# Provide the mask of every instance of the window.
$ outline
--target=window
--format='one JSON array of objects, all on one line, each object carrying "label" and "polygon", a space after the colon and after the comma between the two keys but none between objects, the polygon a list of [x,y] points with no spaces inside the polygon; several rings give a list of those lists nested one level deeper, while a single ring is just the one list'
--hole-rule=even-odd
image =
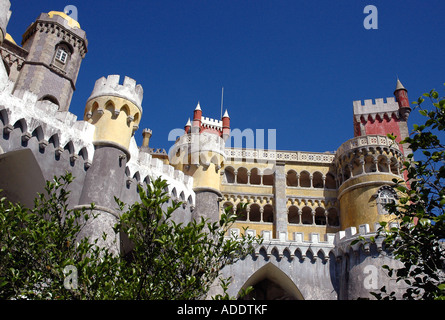
[{"label": "window", "polygon": [[64,64],[66,63],[68,57],[68,53],[63,49],[65,48],[58,48],[56,54],[56,59]]},{"label": "window", "polygon": [[385,187],[380,188],[377,195],[377,200],[378,210],[379,214],[388,214],[388,209],[387,211],[386,205],[393,203],[396,203],[396,194],[394,190],[390,187],[388,186],[383,186]]}]

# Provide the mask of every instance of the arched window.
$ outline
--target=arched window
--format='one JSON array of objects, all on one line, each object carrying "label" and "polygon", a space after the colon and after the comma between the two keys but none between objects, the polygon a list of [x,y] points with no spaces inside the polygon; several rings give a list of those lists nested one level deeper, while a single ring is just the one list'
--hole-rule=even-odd
[{"label": "arched window", "polygon": [[55,52],[53,61],[53,65],[63,70],[64,70],[66,66],[69,62],[71,55],[73,52],[72,48],[68,43],[62,42],[55,47]]},{"label": "arched window", "polygon": [[247,184],[248,180],[247,169],[243,167],[239,167],[237,171],[237,183],[240,184]]},{"label": "arched window", "polygon": [[68,53],[65,49],[64,47],[59,47],[56,52],[56,54],[55,59],[64,64],[67,62],[68,57]]},{"label": "arched window", "polygon": [[332,208],[328,209],[328,225],[331,226],[339,226],[339,219],[337,211],[335,208]]},{"label": "arched window", "polygon": [[239,221],[246,221],[247,219],[247,212],[246,208],[247,208],[245,204],[243,203],[239,203],[236,208],[236,213],[237,217],[236,220]]},{"label": "arched window", "polygon": [[336,182],[333,174],[329,172],[326,176],[325,184],[325,188],[330,189],[336,189]]},{"label": "arched window", "polygon": [[253,168],[251,171],[250,180],[250,184],[256,185],[260,185],[261,183],[261,176],[259,174],[259,170],[257,168]]},{"label": "arched window", "polygon": [[299,183],[300,187],[304,187],[307,188],[311,187],[310,174],[306,171],[304,171],[300,173],[300,179]]},{"label": "arched window", "polygon": [[263,222],[272,222],[274,221],[273,216],[273,209],[272,205],[268,205],[270,204],[264,206],[263,217]]},{"label": "arched window", "polygon": [[226,210],[229,210],[229,213],[233,213],[234,211],[234,205],[230,202],[225,202],[223,205],[223,211],[225,214]]},{"label": "arched window", "polygon": [[290,206],[288,210],[288,223],[295,224],[296,224],[300,223],[299,218],[298,208],[295,206]]},{"label": "arched window", "polygon": [[224,171],[224,178],[226,183],[233,183],[235,182],[235,178],[234,169],[231,167],[226,167]]},{"label": "arched window", "polygon": [[287,186],[298,186],[298,179],[297,174],[294,170],[290,170],[287,172],[286,183],[287,181]]},{"label": "arched window", "polygon": [[269,168],[265,168],[263,174],[263,185],[267,185],[272,186],[274,183],[274,171]]},{"label": "arched window", "polygon": [[302,209],[302,216],[301,214],[302,223],[305,224],[313,224],[313,222],[312,209],[306,206]]},{"label": "arched window", "polygon": [[394,204],[396,203],[397,195],[393,188],[392,188],[388,186],[383,186],[378,190],[377,195],[377,202],[378,210],[379,214],[389,214],[387,206],[389,204]]},{"label": "arched window", "polygon": [[251,204],[250,207],[249,216],[249,220],[255,222],[260,222],[261,220],[261,213],[260,206],[257,204]]},{"label": "arched window", "polygon": [[313,179],[312,183],[314,188],[323,188],[323,177],[321,173],[319,172],[314,172],[313,177]]},{"label": "arched window", "polygon": [[317,207],[315,211],[315,224],[318,225],[326,225],[326,222],[325,209],[321,207]]}]

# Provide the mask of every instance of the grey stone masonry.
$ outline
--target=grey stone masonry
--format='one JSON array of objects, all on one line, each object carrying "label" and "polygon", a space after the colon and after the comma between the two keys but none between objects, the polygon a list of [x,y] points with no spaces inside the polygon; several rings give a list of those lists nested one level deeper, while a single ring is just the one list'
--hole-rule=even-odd
[{"label": "grey stone masonry", "polygon": [[274,193],[275,211],[275,215],[274,219],[276,228],[276,233],[275,238],[279,239],[286,238],[288,221],[287,217],[286,196],[286,175],[285,171],[284,162],[277,162],[275,166],[275,178]]}]

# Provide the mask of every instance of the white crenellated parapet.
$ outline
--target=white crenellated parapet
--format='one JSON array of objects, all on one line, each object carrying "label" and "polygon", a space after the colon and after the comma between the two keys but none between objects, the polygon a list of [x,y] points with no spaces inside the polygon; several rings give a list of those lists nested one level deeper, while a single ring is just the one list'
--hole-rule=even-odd
[{"label": "white crenellated parapet", "polygon": [[145,183],[159,177],[166,180],[169,185],[168,190],[173,197],[172,191],[175,190],[177,196],[183,194],[184,200],[191,205],[195,205],[195,194],[193,190],[193,177],[184,175],[183,171],[175,170],[173,166],[165,164],[161,159],[154,158],[149,153],[141,151],[138,148],[134,137],[131,138],[129,152],[130,150],[131,157],[127,164],[129,179],[133,178],[138,179],[137,183]]},{"label": "white crenellated parapet", "polygon": [[214,129],[218,130],[222,130],[222,122],[221,120],[217,120],[207,117],[201,117],[202,126],[205,127]]},{"label": "white crenellated parapet", "polygon": [[81,153],[85,163],[91,164],[94,154],[94,146],[92,142],[95,128],[94,126],[84,121],[77,121],[77,116],[68,111],[60,111],[58,106],[46,100],[38,101],[36,95],[28,91],[18,90],[12,94],[9,85],[6,89],[0,92],[0,110],[4,122],[3,133],[7,133],[13,130],[15,125],[19,125],[22,130],[22,141],[28,141],[34,134],[37,138],[41,147],[45,148],[50,140],[54,141],[57,152],[62,152],[65,147],[70,151],[73,159],[77,159]]},{"label": "white crenellated parapet", "polygon": [[[358,226],[358,231],[356,227],[350,227],[336,233],[334,239],[335,248],[334,253],[337,257],[341,256],[351,250],[356,254],[362,247],[365,253],[370,253],[371,238],[373,238],[372,242],[376,247],[379,252],[383,250],[384,233],[378,236],[378,231],[370,231],[370,227],[369,224],[363,224]],[[398,228],[400,225],[396,222],[389,222],[389,228]],[[374,225],[374,230],[378,230],[381,226],[377,221]],[[366,241],[359,241],[352,245],[353,240],[362,239],[363,237]]]},{"label": "white crenellated parapet", "polygon": [[[294,240],[288,240],[288,234],[285,232],[279,235],[279,239],[272,238],[272,231],[268,230],[264,230],[261,234],[263,240],[262,244],[255,247],[254,256],[257,257],[261,255],[265,256],[267,258],[274,256],[278,259],[285,257],[289,259],[293,259],[296,257],[301,260],[308,258],[311,260],[321,259],[325,262],[329,260],[329,253],[335,248],[334,241],[335,234],[325,234],[325,239],[321,242],[319,233],[309,233],[309,241],[304,241],[304,233],[300,232],[294,232],[293,234]],[[231,228],[229,231],[229,237],[235,238],[235,239],[240,237],[240,228]],[[244,232],[248,235],[255,237],[257,232],[254,230],[248,229]]]},{"label": "white crenellated parapet", "polygon": [[[264,230],[261,234],[263,240],[262,244],[255,247],[254,256],[264,255],[267,259],[274,255],[278,258],[285,256],[289,259],[295,258],[304,259],[309,256],[311,260],[322,258],[324,262],[328,260],[331,253],[338,258],[351,251],[357,254],[361,247],[366,253],[370,252],[371,241],[359,241],[351,245],[352,242],[360,237],[367,239],[374,237],[374,241],[377,251],[382,251],[384,236],[376,237],[378,232],[371,232],[368,224],[359,225],[358,231],[356,227],[350,227],[336,233],[326,233],[322,241],[319,233],[310,233],[308,239],[310,240],[304,240],[304,232],[293,232],[293,240],[288,240],[285,232],[281,235],[279,239],[274,239],[270,230]],[[231,228],[228,232],[228,237],[235,239],[240,238],[241,230],[238,228]],[[244,232],[248,235],[255,237],[257,231],[248,229]],[[399,226],[397,222],[393,222],[389,224],[389,228],[394,228]],[[375,223],[374,227],[376,231],[380,227],[380,223]]]},{"label": "white crenellated parapet", "polygon": [[363,104],[361,100],[353,101],[354,116],[357,122],[359,122],[362,116],[370,116],[374,121],[378,114],[382,120],[385,115],[391,118],[394,114],[398,119],[399,115],[399,106],[394,97],[387,97],[385,102],[383,98],[375,99],[374,103],[372,99],[363,100]]},{"label": "white crenellated parapet", "polygon": [[143,89],[140,84],[136,84],[135,80],[129,77],[125,76],[124,78],[123,85],[119,84],[120,79],[120,75],[108,75],[108,78],[103,77],[97,80],[95,84],[94,88],[88,100],[101,96],[115,96],[123,98],[128,100],[132,102],[139,108],[142,114],[142,109]]}]

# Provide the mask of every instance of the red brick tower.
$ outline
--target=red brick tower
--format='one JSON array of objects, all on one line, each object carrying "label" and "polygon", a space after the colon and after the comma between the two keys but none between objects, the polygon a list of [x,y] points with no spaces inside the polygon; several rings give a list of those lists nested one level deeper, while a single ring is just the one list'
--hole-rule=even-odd
[{"label": "red brick tower", "polygon": [[[354,136],[375,135],[384,135],[391,134],[395,136],[398,143],[409,135],[407,121],[411,110],[406,90],[398,78],[394,93],[395,99],[391,97],[386,98],[386,103],[383,98],[375,99],[375,103],[370,99],[364,101],[363,105],[361,101],[353,101],[354,115]],[[412,152],[405,145],[400,145],[405,156]]]}]

